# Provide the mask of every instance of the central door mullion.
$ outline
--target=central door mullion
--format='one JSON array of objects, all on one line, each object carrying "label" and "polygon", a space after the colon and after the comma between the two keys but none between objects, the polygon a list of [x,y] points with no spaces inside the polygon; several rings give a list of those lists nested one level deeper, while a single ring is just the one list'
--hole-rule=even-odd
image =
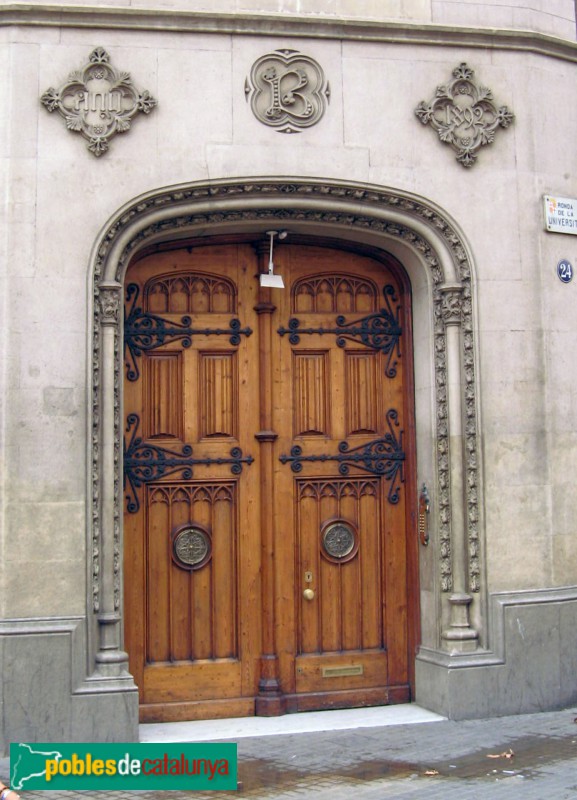
[{"label": "central door mullion", "polygon": [[[273,429],[273,408],[272,315],[276,309],[271,297],[271,288],[259,286],[259,300],[255,308],[259,318],[259,379],[258,394],[260,429],[255,435],[260,447],[261,483],[260,499],[261,509],[261,566],[262,616],[262,649],[258,690],[255,706],[255,714],[259,716],[276,716],[285,713],[285,705],[279,681],[279,662],[275,641],[276,619],[275,587],[276,583],[274,553],[275,545],[274,448],[278,434]],[[259,274],[268,272],[269,243],[264,241],[254,245],[258,258]]]}]

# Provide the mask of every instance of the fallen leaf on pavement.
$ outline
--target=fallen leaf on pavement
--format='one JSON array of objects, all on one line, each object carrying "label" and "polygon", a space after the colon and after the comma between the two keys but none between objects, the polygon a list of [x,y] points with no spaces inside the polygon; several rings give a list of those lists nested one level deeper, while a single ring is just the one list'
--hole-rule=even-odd
[{"label": "fallen leaf on pavement", "polygon": [[511,748],[509,750],[499,754],[489,754],[485,757],[494,759],[499,758],[505,758],[510,759],[514,757],[514,753]]}]

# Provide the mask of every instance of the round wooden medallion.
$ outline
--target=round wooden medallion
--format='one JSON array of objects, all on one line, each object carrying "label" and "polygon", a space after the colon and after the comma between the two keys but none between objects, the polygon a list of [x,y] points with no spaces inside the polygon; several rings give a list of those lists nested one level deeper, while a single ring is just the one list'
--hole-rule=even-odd
[{"label": "round wooden medallion", "polygon": [[325,522],[321,528],[321,543],[323,554],[330,560],[337,562],[341,562],[349,560],[355,556],[358,548],[358,538],[355,526],[347,520],[338,519]]},{"label": "round wooden medallion", "polygon": [[207,531],[200,526],[196,525],[186,525],[173,532],[172,551],[172,555],[173,559],[177,565],[185,569],[198,569],[205,565],[210,559],[212,548],[211,538]]}]

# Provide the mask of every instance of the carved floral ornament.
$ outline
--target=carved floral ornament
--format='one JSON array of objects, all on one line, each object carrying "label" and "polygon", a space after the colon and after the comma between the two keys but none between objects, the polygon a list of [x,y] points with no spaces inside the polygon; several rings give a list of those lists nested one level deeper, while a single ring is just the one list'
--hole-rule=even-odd
[{"label": "carved floral ornament", "polygon": [[284,49],[262,56],[254,63],[250,74],[245,81],[245,97],[250,101],[252,110],[257,119],[264,124],[275,128],[282,133],[296,133],[319,122],[324,114],[330,95],[330,87],[319,64],[312,58],[290,49]]},{"label": "carved floral ornament", "polygon": [[421,101],[414,112],[424,125],[430,124],[437,133],[441,141],[451,145],[457,154],[456,159],[465,167],[470,167],[475,163],[479,149],[494,142],[497,127],[507,128],[514,119],[513,113],[505,106],[496,107],[493,102],[491,89],[473,82],[474,72],[466,63],[462,63],[453,70],[453,79],[448,83],[437,87],[434,98],[428,102]]},{"label": "carved floral ornament", "polygon": [[89,61],[80,70],[72,72],[59,89],[49,88],[41,97],[42,103],[50,113],[57,111],[64,117],[68,130],[79,132],[88,142],[88,148],[97,158],[109,149],[109,141],[117,134],[130,130],[132,120],[139,111],[148,115],[157,104],[156,99],[146,90],[139,91],[133,84],[129,73],[117,70],[111,65],[108,53],[101,47],[96,47],[89,56]]}]

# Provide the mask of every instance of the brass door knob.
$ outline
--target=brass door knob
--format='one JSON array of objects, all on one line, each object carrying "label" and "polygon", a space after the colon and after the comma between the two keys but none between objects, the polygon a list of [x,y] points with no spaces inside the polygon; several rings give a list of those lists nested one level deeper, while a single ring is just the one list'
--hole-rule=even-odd
[{"label": "brass door knob", "polygon": [[315,595],[315,591],[309,588],[305,588],[303,592],[303,596],[306,600],[311,601],[314,599]]}]

